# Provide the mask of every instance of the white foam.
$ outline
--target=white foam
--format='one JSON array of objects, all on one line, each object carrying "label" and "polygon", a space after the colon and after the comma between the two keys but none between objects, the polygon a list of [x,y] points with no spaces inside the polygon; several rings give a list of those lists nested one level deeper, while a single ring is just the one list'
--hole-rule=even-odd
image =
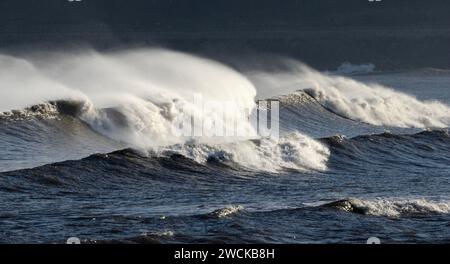
[{"label": "white foam", "polygon": [[222,218],[230,216],[235,214],[243,210],[244,208],[243,206],[239,205],[230,205],[225,207],[214,211],[212,214],[213,215],[218,218]]},{"label": "white foam", "polygon": [[19,110],[14,110],[2,112],[0,112],[0,118],[8,118],[14,120],[22,120],[32,118],[34,117],[46,119],[53,119],[57,118],[59,113],[57,108],[56,105],[48,102],[46,102],[32,107]]},{"label": "white foam", "polygon": [[338,74],[354,75],[357,74],[364,74],[373,72],[375,69],[375,65],[371,63],[362,64],[356,65],[357,64],[352,64],[349,62],[345,62],[340,65],[335,73]]},{"label": "white foam", "polygon": [[284,169],[292,169],[301,171],[310,170],[314,170],[323,171],[327,169],[327,163],[330,153],[329,149],[325,146],[317,141],[297,132],[285,135],[278,140],[271,138],[264,138],[257,140],[248,140],[223,144],[181,144],[157,149],[158,155],[168,155],[179,154],[192,159],[199,163],[205,163],[210,159],[214,159],[226,162],[232,162],[249,169],[263,171],[274,172],[278,172]]},{"label": "white foam", "polygon": [[163,230],[165,231],[155,232],[149,232],[151,233],[146,232],[141,235],[146,236],[152,236],[163,237],[167,237],[169,238],[174,236],[175,234],[176,233],[170,230]]},{"label": "white foam", "polygon": [[377,216],[396,217],[400,217],[404,215],[426,215],[431,213],[434,214],[445,214],[450,213],[450,202],[445,201],[441,202],[430,201],[423,199],[381,199],[369,200],[351,199],[350,201],[352,205],[358,208],[363,210],[366,214],[371,215]]},{"label": "white foam", "polygon": [[[258,134],[249,119],[232,119],[242,113],[242,109],[254,110],[256,91],[254,86],[245,76],[230,68],[217,62],[183,53],[159,49],[139,49],[112,53],[100,53],[91,51],[39,54],[22,58],[0,55],[0,110],[20,109],[51,100],[70,100],[83,102],[79,117],[100,133],[134,148],[142,150],[154,149],[158,152],[178,152],[199,162],[203,162],[215,155],[223,157],[242,166],[258,170],[277,171],[284,168],[325,170],[329,152],[326,147],[306,136],[298,133],[289,135],[278,140],[272,138],[262,139],[256,144],[248,139],[258,139]],[[227,136],[223,137],[193,136],[181,137],[173,133],[174,127],[178,126],[177,120],[187,117],[216,123],[232,121],[239,121],[233,125],[245,132],[245,137]],[[214,108],[199,109],[192,99],[195,93],[201,94],[205,100],[232,102],[226,109],[226,116],[215,113]]]}]

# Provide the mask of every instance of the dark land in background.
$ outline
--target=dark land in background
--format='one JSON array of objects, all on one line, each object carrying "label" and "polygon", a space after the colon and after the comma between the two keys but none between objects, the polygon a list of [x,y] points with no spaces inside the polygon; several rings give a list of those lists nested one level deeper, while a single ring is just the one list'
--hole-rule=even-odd
[{"label": "dark land in background", "polygon": [[156,45],[196,53],[224,61],[233,57],[240,58],[255,55],[261,56],[274,54],[298,59],[320,69],[334,69],[341,63],[347,61],[354,63],[374,63],[378,69],[385,70],[431,67],[436,68],[450,68],[450,2],[443,0],[383,0],[379,2],[364,0],[203,0],[83,0],[79,3],[66,0],[1,0],[0,5],[0,49],[8,52],[85,45],[101,50]]}]

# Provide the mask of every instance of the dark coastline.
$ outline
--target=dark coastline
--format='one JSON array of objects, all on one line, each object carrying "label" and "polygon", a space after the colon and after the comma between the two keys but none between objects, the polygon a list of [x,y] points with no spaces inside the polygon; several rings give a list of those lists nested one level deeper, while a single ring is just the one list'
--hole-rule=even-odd
[{"label": "dark coastline", "polygon": [[140,0],[126,1],[84,0],[78,3],[71,3],[65,0],[29,1],[13,1],[7,0],[0,3],[0,50],[7,52],[44,50],[71,47],[89,46],[99,50],[106,50],[145,46],[161,46],[199,54],[232,63],[233,58],[241,58],[276,55],[298,59],[320,69],[334,69],[343,62],[362,63],[374,63],[379,70],[422,68],[450,68],[450,62],[445,55],[450,53],[450,4],[441,0],[427,1],[407,0],[385,1],[378,3],[352,0],[342,1],[324,0],[320,1],[304,0],[272,1],[225,1],[221,0],[207,1],[144,1]]}]

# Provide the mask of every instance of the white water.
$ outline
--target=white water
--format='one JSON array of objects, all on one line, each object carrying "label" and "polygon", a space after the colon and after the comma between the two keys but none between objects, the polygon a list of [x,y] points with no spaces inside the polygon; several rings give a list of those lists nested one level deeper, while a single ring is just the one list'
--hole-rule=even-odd
[{"label": "white water", "polygon": [[255,72],[250,73],[249,77],[258,88],[258,98],[268,98],[277,93],[287,94],[300,89],[306,90],[322,105],[336,113],[345,117],[375,125],[382,125],[400,127],[433,128],[449,127],[450,121],[450,106],[437,101],[421,101],[412,96],[375,83],[370,84],[362,83],[347,77],[338,76],[321,73],[305,65],[295,61],[287,61],[286,64],[289,70],[277,73]]},{"label": "white water", "polygon": [[52,99],[71,98],[82,98],[83,95],[76,89],[72,89],[48,77],[39,70],[33,63],[28,60],[4,55],[0,55],[0,112],[15,110],[13,109],[20,110],[26,107],[43,103],[48,100]]},{"label": "white water", "polygon": [[271,172],[275,173],[283,169],[306,170],[316,170],[323,171],[327,168],[326,164],[328,160],[330,153],[329,149],[322,144],[302,134],[296,132],[284,136],[277,140],[270,138],[265,138],[255,141],[243,141],[217,145],[189,144],[177,145],[161,148],[157,151],[156,155],[166,155],[179,154],[192,159],[200,163],[205,163],[210,159],[214,159],[227,162],[233,162],[249,169]]},{"label": "white water", "polygon": [[[242,109],[253,109],[256,96],[263,99],[297,90],[304,89],[324,106],[343,116],[376,125],[425,128],[432,127],[447,127],[450,123],[450,108],[445,104],[434,101],[420,101],[413,97],[377,84],[365,84],[349,78],[321,73],[295,61],[285,62],[289,70],[277,73],[255,72],[244,75],[218,62],[182,53],[159,49],[139,49],[112,53],[100,53],[92,51],[40,54],[23,57],[0,55],[0,112],[23,108],[52,100],[74,100],[83,102],[84,108],[80,117],[98,132],[132,147],[143,149],[156,148],[158,152],[165,147],[172,151],[176,151],[199,162],[203,162],[215,155],[253,169],[276,171],[284,168],[325,170],[329,152],[327,148],[312,139],[298,133],[287,135],[279,140],[262,139],[258,145],[245,139],[257,138],[256,132],[248,120],[237,120],[236,126],[247,132],[247,138],[223,137],[219,138],[199,137],[192,138],[176,136],[172,132],[179,118],[193,117],[205,122],[229,122],[226,118],[241,114]],[[191,102],[195,93],[201,94],[205,100],[232,102],[231,108],[227,106],[225,119],[216,113],[214,108],[201,109]]]},{"label": "white water", "polygon": [[418,215],[439,214],[445,214],[450,213],[450,203],[445,201],[441,202],[435,202],[423,199],[380,199],[370,200],[350,199],[352,205],[361,209],[367,214],[377,216],[396,217],[400,217],[406,215]]},{"label": "white water", "polygon": [[337,69],[334,73],[337,74],[351,75],[372,73],[375,69],[375,65],[371,63],[363,64],[356,65],[349,62],[343,62]]},{"label": "white water", "polygon": [[[242,109],[253,109],[255,103],[256,89],[246,77],[232,69],[214,61],[182,53],[159,49],[141,49],[106,54],[93,51],[65,53],[35,54],[22,58],[0,55],[0,111],[20,109],[52,100],[69,100],[82,102],[83,108],[79,117],[97,131],[113,139],[139,149],[154,149],[158,151],[162,148],[180,152],[199,162],[204,162],[209,156],[223,153],[232,161],[251,169],[274,171],[284,168],[325,170],[329,153],[328,149],[312,139],[300,134],[296,134],[280,139],[261,139],[261,143],[257,145],[247,139],[258,137],[249,120],[237,120],[236,128],[246,131],[247,138],[223,137],[181,137],[173,134],[173,130],[178,124],[177,120],[191,116],[204,122],[224,122],[226,126],[231,118],[241,114]],[[195,93],[201,94],[206,101],[233,102],[226,110],[225,118],[215,112],[215,108],[201,109],[192,102]],[[195,145],[185,143],[195,141]]]},{"label": "white water", "polygon": [[231,216],[236,214],[245,209],[244,208],[244,207],[240,205],[229,205],[223,208],[219,209],[218,209],[210,214],[218,218],[222,218]]}]

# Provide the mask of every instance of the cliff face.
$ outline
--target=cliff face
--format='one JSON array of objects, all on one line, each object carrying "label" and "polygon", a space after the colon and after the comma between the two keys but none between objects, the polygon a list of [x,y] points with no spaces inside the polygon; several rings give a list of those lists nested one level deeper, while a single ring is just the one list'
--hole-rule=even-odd
[{"label": "cliff face", "polygon": [[383,0],[379,3],[366,0],[216,0],[83,0],[79,3],[66,0],[1,0],[0,5],[0,49],[21,49],[35,45],[49,47],[78,43],[85,43],[100,49],[131,45],[147,45],[154,43],[179,49],[215,56],[253,52],[279,54],[294,57],[321,68],[332,68],[347,60],[354,62],[372,62],[383,68],[435,67],[450,68],[450,61],[445,57],[450,51],[450,3],[446,0]]}]

